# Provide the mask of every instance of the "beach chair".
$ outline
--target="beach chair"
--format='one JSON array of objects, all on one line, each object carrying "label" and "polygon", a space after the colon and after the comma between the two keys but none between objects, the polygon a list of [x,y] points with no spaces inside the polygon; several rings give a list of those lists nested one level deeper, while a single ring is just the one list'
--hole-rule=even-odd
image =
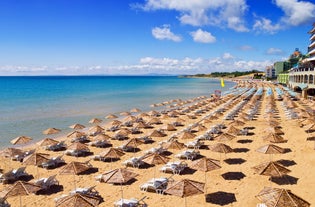
[{"label": "beach chair", "polygon": [[56,175],[53,175],[47,178],[41,178],[37,180],[34,181],[34,185],[35,184],[39,186],[44,190],[48,190],[49,189],[53,186],[57,186],[59,185],[59,181],[56,179]]},{"label": "beach chair", "polygon": [[92,146],[100,148],[104,148],[108,146],[109,146],[113,145],[109,142],[111,141],[105,140],[96,140],[98,141],[93,141],[88,143],[89,146]]},{"label": "beach chair", "polygon": [[5,183],[13,182],[20,179],[22,177],[29,176],[29,174],[25,172],[26,167],[21,167],[17,169],[14,169],[5,173],[0,175],[0,182]]},{"label": "beach chair", "polygon": [[60,156],[51,158],[51,159],[46,162],[42,163],[41,167],[42,165],[42,167],[47,169],[50,168],[55,168],[62,164],[66,163],[65,162],[62,158],[63,155]]},{"label": "beach chair", "polygon": [[145,207],[149,206],[144,202],[144,199],[147,197],[145,197],[140,200],[134,198],[128,199],[121,199],[115,202],[114,203],[114,207]]},{"label": "beach chair", "polygon": [[99,192],[94,188],[97,186],[90,186],[92,187],[80,188],[76,188],[76,189],[71,191],[70,194],[71,195],[73,195],[77,193],[86,195],[96,197],[100,197],[100,196]]},{"label": "beach chair", "polygon": [[142,185],[140,186],[140,190],[145,191],[151,191],[155,192],[159,194],[162,194],[166,188],[168,183],[168,180],[169,179],[161,177],[163,178],[154,178],[148,181]]},{"label": "beach chair", "polygon": [[196,159],[199,154],[200,154],[199,151],[193,150],[186,150],[180,153],[175,156],[176,157],[180,159],[183,159],[192,160]]},{"label": "beach chair", "polygon": [[145,164],[141,159],[141,157],[133,157],[123,162],[122,164],[126,166],[127,167],[131,167],[138,168]]},{"label": "beach chair", "polygon": [[53,145],[49,145],[45,147],[45,150],[54,151],[60,151],[66,149],[66,145],[64,141],[62,141],[58,143]]},{"label": "beach chair", "polygon": [[11,206],[6,200],[6,198],[1,198],[0,196],[0,207],[10,207]]}]

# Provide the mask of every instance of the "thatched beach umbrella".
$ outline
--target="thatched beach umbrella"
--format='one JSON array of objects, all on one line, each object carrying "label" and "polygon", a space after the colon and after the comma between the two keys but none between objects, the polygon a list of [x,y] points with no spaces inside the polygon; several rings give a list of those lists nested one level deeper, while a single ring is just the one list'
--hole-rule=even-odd
[{"label": "thatched beach umbrella", "polygon": [[127,111],[123,111],[125,112],[121,112],[120,115],[123,116],[127,116],[131,115],[131,113]]},{"label": "thatched beach umbrella", "polygon": [[23,163],[27,165],[41,166],[42,164],[42,163],[46,162],[50,159],[49,156],[50,156],[49,154],[41,153],[34,153],[28,156],[23,159]]},{"label": "thatched beach umbrella", "polygon": [[300,197],[294,194],[289,190],[285,189],[267,187],[263,187],[265,188],[261,191],[260,190],[259,194],[255,197],[262,202],[268,207],[309,207],[311,204]]},{"label": "thatched beach umbrella", "polygon": [[204,193],[204,188],[205,184],[203,183],[187,179],[182,179],[184,180],[177,181],[172,184],[169,186],[167,188],[164,192],[168,194],[178,196],[184,198],[185,198],[185,206],[187,206],[186,197]]},{"label": "thatched beach umbrella", "polygon": [[86,134],[84,132],[74,131],[67,134],[68,139],[69,138],[78,138],[86,136]]},{"label": "thatched beach umbrella", "polygon": [[177,130],[175,126],[172,124],[167,124],[163,126],[162,127],[161,129],[168,131],[176,131]]},{"label": "thatched beach umbrella", "polygon": [[137,108],[134,108],[129,111],[132,113],[136,113],[141,112],[141,110]]},{"label": "thatched beach umbrella", "polygon": [[88,195],[87,194],[75,193],[76,194],[68,195],[66,196],[61,198],[56,201],[56,207],[94,207],[98,206],[100,202],[100,198]]},{"label": "thatched beach umbrella", "polygon": [[32,153],[32,154],[28,156],[23,159],[23,163],[27,165],[32,165],[36,166],[37,173],[37,177],[39,177],[38,167],[42,165],[44,163],[50,160],[49,156],[51,156],[49,154],[41,153]]},{"label": "thatched beach umbrella", "polygon": [[73,175],[74,187],[75,189],[76,187],[75,175],[78,175],[90,169],[91,167],[91,165],[87,163],[73,161],[65,165],[59,172],[60,175]]},{"label": "thatched beach umbrella", "polygon": [[46,135],[55,134],[60,132],[62,130],[55,128],[49,128],[45,130],[42,132],[45,136]]},{"label": "thatched beach umbrella", "polygon": [[216,143],[218,144],[210,145],[209,148],[210,150],[215,152],[219,152],[220,154],[220,161],[221,159],[221,155],[223,152],[226,156],[227,153],[233,152],[233,149],[229,146],[222,143]]},{"label": "thatched beach umbrella", "polygon": [[60,142],[56,140],[51,138],[44,138],[44,139],[38,142],[37,141],[37,145],[42,146],[40,147],[54,145]]},{"label": "thatched beach umbrella", "polygon": [[134,138],[127,140],[124,144],[125,147],[133,148],[134,149],[134,153],[137,147],[138,148],[139,145],[144,144],[144,142],[138,139]]},{"label": "thatched beach umbrella", "polygon": [[184,139],[192,139],[196,137],[196,135],[190,132],[186,131],[185,131],[177,138]]},{"label": "thatched beach umbrella", "polygon": [[194,161],[190,164],[190,168],[191,168],[196,170],[205,172],[205,193],[207,193],[207,178],[206,174],[208,171],[212,171],[221,168],[219,160],[212,159],[210,158],[204,157],[202,158]]},{"label": "thatched beach umbrella", "polygon": [[151,137],[163,137],[167,135],[160,130],[155,130],[153,131],[148,135]]},{"label": "thatched beach umbrella", "polygon": [[105,117],[105,118],[109,119],[113,119],[118,118],[117,116],[113,114],[110,114]]},{"label": "thatched beach umbrella", "polygon": [[41,190],[41,187],[37,185],[22,181],[17,181],[14,185],[10,186],[1,192],[1,197],[5,198],[19,196],[20,200],[20,207],[22,207],[22,201],[21,196],[29,195],[35,193],[40,190]]},{"label": "thatched beach umbrella", "polygon": [[162,147],[166,149],[169,149],[180,150],[184,148],[185,148],[185,147],[184,143],[182,143],[177,140],[172,140],[174,141],[167,142],[162,144]]},{"label": "thatched beach umbrella", "polygon": [[83,129],[86,127],[84,125],[76,123],[77,124],[74,124],[70,126],[69,127],[69,128],[77,130],[79,129]]},{"label": "thatched beach umbrella", "polygon": [[236,136],[240,134],[240,129],[237,128],[233,125],[229,125],[225,130],[225,132]]},{"label": "thatched beach umbrella", "polygon": [[266,130],[272,133],[279,135],[284,135],[284,133],[280,128],[274,127],[268,127]]},{"label": "thatched beach umbrella", "polygon": [[262,175],[273,177],[282,177],[292,171],[288,169],[276,162],[266,162],[261,164],[260,164],[256,166],[252,167],[254,169],[255,173]]},{"label": "thatched beach umbrella", "polygon": [[18,137],[17,137],[9,142],[12,144],[15,145],[25,144],[31,141],[32,139],[31,137],[25,136],[20,136]]},{"label": "thatched beach umbrella", "polygon": [[103,141],[111,139],[112,138],[108,135],[103,133],[99,134],[95,135],[97,136],[92,137],[92,141]]},{"label": "thatched beach umbrella", "polygon": [[[265,145],[257,149],[256,151],[262,153],[266,154],[270,154],[270,156],[272,155],[273,154],[281,154],[285,153],[285,149],[280,147],[276,145],[270,144],[266,145]],[[271,158],[271,156],[270,159],[271,160],[272,160]]]},{"label": "thatched beach umbrella", "polygon": [[0,156],[2,156],[8,158],[12,158],[12,157],[21,155],[25,152],[23,150],[16,148],[7,148],[5,149],[0,152]]},{"label": "thatched beach umbrella", "polygon": [[271,133],[269,133],[264,137],[263,138],[264,141],[268,141],[272,143],[284,143],[288,141],[284,139],[281,135],[278,135],[274,133],[269,132]]},{"label": "thatched beach umbrella", "polygon": [[152,153],[145,155],[141,160],[146,163],[150,165],[155,165],[154,176],[155,179],[156,170],[156,166],[162,164],[167,164],[170,158],[164,156],[157,153]]},{"label": "thatched beach umbrella", "polygon": [[121,155],[122,156],[126,154],[121,150],[117,148],[111,148],[113,147],[109,148],[108,148],[101,152],[99,155],[100,156],[105,159],[110,159],[112,163],[112,160],[115,160],[120,159]]},{"label": "thatched beach umbrella", "polygon": [[94,124],[99,124],[103,121],[102,120],[98,118],[94,118],[90,120],[89,119],[89,123]]},{"label": "thatched beach umbrella", "polygon": [[102,179],[105,183],[116,184],[120,184],[121,188],[121,199],[123,199],[123,193],[122,184],[124,184],[128,182],[138,176],[138,174],[125,168],[118,168],[104,173],[103,175],[102,173]]},{"label": "thatched beach umbrella", "polygon": [[222,142],[226,141],[230,141],[235,138],[235,136],[228,133],[223,133],[213,139],[216,141],[219,141],[221,142],[224,141]]}]

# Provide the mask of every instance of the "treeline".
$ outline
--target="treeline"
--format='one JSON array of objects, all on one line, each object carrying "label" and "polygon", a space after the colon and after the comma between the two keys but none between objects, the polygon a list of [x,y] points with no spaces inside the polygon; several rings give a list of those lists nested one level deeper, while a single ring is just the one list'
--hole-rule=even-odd
[{"label": "treeline", "polygon": [[214,78],[221,77],[237,77],[246,75],[262,73],[261,71],[256,70],[252,70],[250,71],[244,71],[240,72],[242,71],[226,72],[213,72],[210,74],[198,74],[191,76],[185,76],[188,77],[210,77]]}]

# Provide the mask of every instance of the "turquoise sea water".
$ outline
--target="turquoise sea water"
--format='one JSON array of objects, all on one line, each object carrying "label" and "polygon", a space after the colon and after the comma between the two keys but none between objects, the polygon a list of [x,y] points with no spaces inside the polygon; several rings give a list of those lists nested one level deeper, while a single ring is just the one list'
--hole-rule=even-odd
[{"label": "turquoise sea water", "polygon": [[119,116],[119,112],[128,111],[133,108],[139,108],[143,111],[153,110],[149,107],[152,104],[179,98],[184,100],[204,95],[208,96],[217,89],[224,91],[234,86],[234,82],[226,82],[224,88],[221,88],[219,80],[198,78],[181,78],[165,76],[160,77],[152,76],[62,76],[37,76],[35,77],[0,77],[0,147],[9,146],[9,141],[17,136],[24,135],[31,136],[35,141],[46,137],[40,133],[47,128],[52,127],[60,128],[65,132],[70,131],[68,126],[75,123],[79,123],[89,126],[88,121],[92,118],[97,117],[105,120],[105,116],[112,112]]}]

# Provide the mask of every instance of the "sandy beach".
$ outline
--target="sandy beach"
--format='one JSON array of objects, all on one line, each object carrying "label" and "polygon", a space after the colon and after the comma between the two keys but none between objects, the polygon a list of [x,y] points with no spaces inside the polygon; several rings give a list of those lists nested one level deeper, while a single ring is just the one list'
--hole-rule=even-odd
[{"label": "sandy beach", "polygon": [[[238,135],[230,141],[216,141],[218,134],[214,134],[214,140],[202,140],[203,146],[197,150],[201,153],[197,158],[205,157],[220,160],[220,169],[206,172],[206,187],[204,193],[186,197],[187,206],[206,206],[213,207],[217,206],[254,207],[263,202],[254,197],[265,187],[289,189],[293,193],[311,204],[315,204],[315,198],[312,194],[315,183],[313,176],[315,170],[314,143],[312,139],[306,140],[313,135],[300,126],[301,117],[292,119],[288,115],[289,107],[285,103],[292,99],[286,99],[287,93],[283,94],[283,100],[276,100],[277,96],[276,87],[283,89],[270,83],[241,81],[238,85],[239,89],[245,87],[256,90],[263,89],[262,94],[258,100],[254,94],[240,109],[234,118],[240,120],[241,113],[248,113],[249,108],[257,105],[257,111],[252,120],[241,120],[246,124],[242,126],[234,126],[239,129],[247,128],[249,133],[245,135]],[[224,119],[236,106],[244,100],[244,96],[233,94],[222,97],[217,101],[210,97],[195,99],[191,103],[181,106],[180,113],[175,117],[161,115],[157,117],[163,124],[151,124],[152,128],[140,129],[141,134],[129,134],[128,139],[135,138],[150,134],[155,130],[161,129],[164,125],[172,123],[179,118],[184,120],[182,126],[177,126],[175,131],[164,130],[165,137],[152,137],[153,143],[142,144],[138,146],[139,151],[126,152],[117,162],[105,162],[92,160],[91,156],[98,154],[106,149],[89,146],[91,154],[85,157],[75,157],[66,155],[62,157],[67,164],[73,161],[82,162],[88,161],[96,169],[90,173],[79,175],[63,175],[59,173],[63,166],[52,169],[46,169],[1,157],[0,168],[5,172],[25,165],[27,173],[34,176],[27,181],[32,182],[39,178],[55,175],[61,187],[53,189],[45,193],[39,193],[21,197],[23,206],[55,206],[54,199],[68,193],[76,188],[82,188],[94,186],[104,200],[98,206],[113,206],[115,201],[119,200],[122,194],[121,189],[123,189],[123,197],[127,199],[133,198],[142,199],[149,206],[167,207],[172,206],[184,206],[185,199],[177,196],[148,192],[140,190],[140,186],[155,176],[157,178],[163,177],[178,181],[184,179],[189,179],[200,182],[205,182],[205,173],[190,169],[191,160],[181,159],[189,166],[179,174],[165,173],[159,170],[163,165],[140,168],[128,167],[128,169],[138,174],[134,181],[123,186],[97,182],[94,177],[107,171],[119,168],[125,168],[123,162],[133,157],[143,156],[145,152],[153,147],[158,147],[160,142],[168,140],[173,135],[196,123],[200,123],[207,129],[203,130],[193,130],[193,134],[199,137],[212,127],[218,124],[223,124],[227,127],[234,121]],[[258,175],[253,168],[262,162],[277,161],[292,172],[281,178],[274,178],[270,180],[270,176]],[[288,141],[284,143],[271,143],[262,138],[268,135],[271,121],[268,116],[277,121],[284,134],[280,136]],[[285,149],[285,153],[272,155],[260,153],[257,149],[268,144],[273,144]],[[224,143],[234,149],[232,153],[223,154],[210,150],[211,146],[220,142]],[[296,101],[290,101],[296,104],[289,110],[305,110],[314,103],[301,99]],[[36,153],[48,153],[52,157],[63,155],[64,151],[51,152],[36,146],[29,146],[23,150],[36,149]],[[174,156],[186,149],[177,150],[171,149],[167,156],[171,161],[180,160]],[[20,198],[18,197],[7,197],[7,202],[13,206],[20,206]],[[223,113],[216,113],[217,118],[209,122],[203,121],[217,110],[224,108]],[[70,146],[70,139],[57,134],[47,136],[63,140]],[[111,125],[98,124],[105,129],[104,133],[112,137],[116,134],[107,130]],[[121,146],[126,140],[122,141],[110,139],[113,147]],[[186,143],[196,138],[187,139],[177,138],[179,142]],[[13,184],[0,184],[1,191]],[[153,117],[146,115],[143,120],[148,123]],[[91,128],[94,124],[80,123]],[[136,116],[144,112],[131,113]],[[271,95],[267,95],[268,89],[272,91]],[[105,119],[106,115],[97,118]],[[269,103],[273,103],[271,111]],[[121,128],[132,128],[121,126]],[[172,108],[165,108],[166,111]],[[84,129],[80,131],[88,132]]]}]

